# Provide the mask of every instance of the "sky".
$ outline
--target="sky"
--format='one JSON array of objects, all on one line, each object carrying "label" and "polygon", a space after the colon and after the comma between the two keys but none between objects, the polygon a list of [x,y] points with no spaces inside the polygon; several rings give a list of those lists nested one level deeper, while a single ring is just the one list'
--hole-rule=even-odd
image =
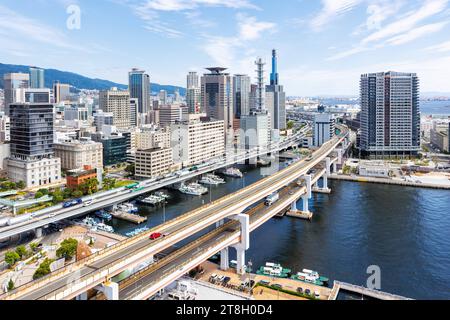
[{"label": "sky", "polygon": [[260,57],[267,61],[265,78],[269,79],[271,52],[272,48],[278,49],[280,82],[290,96],[345,95],[358,95],[360,74],[387,71],[416,72],[421,78],[421,92],[450,92],[450,0],[205,0],[0,0],[0,63],[32,65],[75,72],[90,77],[104,79],[126,84],[128,71],[134,67],[142,68],[150,74],[152,82],[185,86],[188,71],[205,72],[204,68],[214,66],[228,67],[230,73],[246,73],[255,78],[255,59]]}]

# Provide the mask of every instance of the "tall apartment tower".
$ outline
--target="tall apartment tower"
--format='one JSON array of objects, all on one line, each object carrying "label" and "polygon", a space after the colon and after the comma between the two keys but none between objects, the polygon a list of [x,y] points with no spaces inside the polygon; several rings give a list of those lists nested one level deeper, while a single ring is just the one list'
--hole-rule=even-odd
[{"label": "tall apartment tower", "polygon": [[361,151],[363,156],[374,158],[413,156],[417,154],[420,149],[420,118],[419,95],[419,79],[415,73],[403,73],[390,71],[390,72],[363,74],[360,81],[361,115]]},{"label": "tall apartment tower", "polygon": [[14,93],[16,89],[22,89],[29,88],[29,81],[30,79],[29,74],[23,73],[8,73],[4,75],[4,110],[6,115],[9,115],[9,105],[14,102]]},{"label": "tall apartment tower", "polygon": [[134,68],[129,72],[129,88],[130,98],[138,99],[138,113],[143,113],[145,114],[152,109],[150,101],[150,77],[145,71]]},{"label": "tall apartment tower", "polygon": [[201,102],[200,104],[201,97],[201,93],[198,74],[195,72],[190,72],[187,76],[186,99],[186,103],[190,114],[191,113],[199,113],[201,108]]},{"label": "tall apartment tower", "polygon": [[131,118],[130,93],[127,91],[120,91],[115,88],[113,88],[110,90],[101,91],[99,95],[99,103],[100,109],[107,113],[113,113],[113,125],[120,129],[128,129],[131,125]]},{"label": "tall apartment tower", "polygon": [[[201,78],[201,98],[202,112],[206,112],[207,116],[212,119],[224,121],[225,134],[226,138],[232,130],[233,126],[234,113],[233,106],[233,77],[228,73],[223,73],[227,68],[216,67],[206,68],[211,72],[208,74],[204,74]],[[231,142],[232,138],[227,138],[227,142]]]},{"label": "tall apartment tower", "polygon": [[70,85],[68,84],[63,84],[58,81],[55,81],[53,85],[53,89],[54,101],[56,103],[58,103],[70,100]]},{"label": "tall apartment tower", "polygon": [[234,95],[233,99],[234,111],[234,115],[236,119],[240,119],[242,115],[248,115],[250,112],[250,102],[251,84],[251,80],[249,76],[245,75],[238,74],[233,76],[233,91]]},{"label": "tall apartment tower", "polygon": [[45,88],[45,82],[44,73],[44,69],[39,68],[35,67],[30,67],[29,71],[30,75],[30,88],[39,89]]},{"label": "tall apartment tower", "polygon": [[270,85],[266,86],[266,107],[271,117],[271,126],[272,130],[286,130],[286,95],[284,91],[283,86],[279,84],[279,76],[277,70],[277,54],[275,48],[272,52],[272,72],[270,76]]}]

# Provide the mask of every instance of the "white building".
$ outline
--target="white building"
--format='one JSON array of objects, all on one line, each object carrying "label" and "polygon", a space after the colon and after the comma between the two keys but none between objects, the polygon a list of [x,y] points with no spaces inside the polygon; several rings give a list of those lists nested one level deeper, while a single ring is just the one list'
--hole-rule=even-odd
[{"label": "white building", "polygon": [[266,148],[271,140],[270,120],[269,116],[267,112],[253,112],[248,115],[241,115],[240,124],[240,145],[242,149],[250,150],[256,148]]},{"label": "white building", "polygon": [[17,183],[21,181],[25,182],[26,188],[33,188],[50,184],[61,183],[61,162],[59,158],[44,158],[40,160],[30,160],[26,161],[10,158],[6,160],[8,171],[8,178],[12,181]]},{"label": "white building", "polygon": [[319,113],[314,115],[313,130],[313,142],[314,146],[319,147],[323,145],[326,142],[330,140],[334,137],[335,133],[335,120],[333,115],[328,113]]},{"label": "white building", "polygon": [[71,140],[69,141],[59,141],[53,145],[55,156],[61,158],[61,168],[68,170],[74,170],[83,168],[84,165],[88,165],[94,168],[103,168],[103,144],[89,140]]},{"label": "white building", "polygon": [[0,143],[2,143],[10,141],[11,138],[10,133],[10,118],[6,115],[3,112],[0,116]]},{"label": "white building", "polygon": [[159,129],[152,126],[148,127],[142,127],[136,134],[136,148],[140,150],[144,150],[156,148],[170,148],[171,144],[171,136],[169,128]]},{"label": "white building", "polygon": [[163,176],[169,172],[171,167],[173,164],[173,152],[171,148],[151,148],[153,149],[140,150],[136,151],[135,162],[135,175],[138,177],[151,178],[156,177]]},{"label": "white building", "polygon": [[208,121],[210,122],[193,121],[189,122],[185,121],[174,124],[171,127],[171,143],[173,150],[175,164],[179,162],[186,167],[203,163],[215,158],[223,156],[225,152],[224,129],[224,121]]},{"label": "white building", "polygon": [[389,178],[390,172],[391,172],[391,168],[382,161],[361,161],[358,167],[360,176],[371,177]]},{"label": "white building", "polygon": [[131,124],[131,114],[130,99],[130,95],[128,91],[120,91],[115,88],[110,89],[112,90],[101,91],[99,95],[99,101],[100,109],[107,113],[113,113],[113,125],[117,127],[117,128],[126,129],[130,128]]}]

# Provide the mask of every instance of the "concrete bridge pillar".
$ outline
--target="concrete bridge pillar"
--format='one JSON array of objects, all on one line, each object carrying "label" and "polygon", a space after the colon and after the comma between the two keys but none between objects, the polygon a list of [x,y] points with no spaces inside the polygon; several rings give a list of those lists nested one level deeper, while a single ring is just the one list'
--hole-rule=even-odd
[{"label": "concrete bridge pillar", "polygon": [[297,201],[294,201],[291,205],[291,211],[297,211],[298,210],[297,207]]},{"label": "concrete bridge pillar", "polygon": [[220,256],[220,269],[224,271],[227,271],[229,268],[229,251],[228,247],[222,250],[221,249]]},{"label": "concrete bridge pillar", "polygon": [[312,198],[312,179],[311,175],[305,175],[304,177],[306,184],[307,190],[307,194],[306,194],[308,198]]},{"label": "concrete bridge pillar", "polygon": [[240,214],[231,218],[239,221],[241,226],[241,236],[240,243],[233,246],[237,252],[237,273],[243,275],[241,274],[245,274],[245,251],[249,249],[250,245],[250,235],[249,220],[249,216],[245,214]]},{"label": "concrete bridge pillar", "polygon": [[337,165],[336,161],[334,162],[333,163],[332,172],[335,173],[337,172]]},{"label": "concrete bridge pillar", "polygon": [[308,213],[309,211],[309,199],[307,195],[303,195],[302,197],[303,203],[303,212]]},{"label": "concrete bridge pillar", "polygon": [[36,238],[38,238],[42,237],[42,232],[43,232],[42,228],[38,228],[36,229],[35,230],[35,234]]},{"label": "concrete bridge pillar", "polygon": [[116,282],[108,281],[94,288],[97,290],[101,292],[106,296],[107,300],[111,300],[111,301],[115,300],[119,300],[119,286]]},{"label": "concrete bridge pillar", "polygon": [[81,294],[76,297],[76,300],[80,301],[84,301],[87,300],[87,292],[85,292]]},{"label": "concrete bridge pillar", "polygon": [[325,174],[323,176],[323,187],[322,189],[324,190],[328,190],[328,176],[329,175]]},{"label": "concrete bridge pillar", "polygon": [[331,159],[332,158],[329,157],[325,158],[326,164],[326,176],[329,177],[331,173]]}]

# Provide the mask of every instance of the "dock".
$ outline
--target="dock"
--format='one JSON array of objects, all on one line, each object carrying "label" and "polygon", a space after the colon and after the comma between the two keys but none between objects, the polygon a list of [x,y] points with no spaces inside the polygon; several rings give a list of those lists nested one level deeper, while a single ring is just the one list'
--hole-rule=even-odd
[{"label": "dock", "polygon": [[312,190],[313,193],[329,194],[331,194],[331,189],[327,188],[328,189],[313,187]]},{"label": "dock", "polygon": [[298,210],[289,210],[286,214],[287,216],[297,218],[311,221],[313,217],[313,213],[311,212],[306,212]]},{"label": "dock", "polygon": [[370,297],[379,300],[412,300],[412,299],[397,295],[384,292],[378,290],[370,289],[360,286],[350,284],[338,281],[334,281],[334,284],[330,294],[328,297],[328,300],[336,300],[339,294],[340,289],[345,291],[359,294],[363,296]]},{"label": "dock", "polygon": [[140,224],[147,221],[147,217],[143,217],[135,214],[131,214],[126,212],[116,211],[113,210],[113,211],[109,213],[115,218],[120,219],[125,221],[130,222],[137,224]]}]

